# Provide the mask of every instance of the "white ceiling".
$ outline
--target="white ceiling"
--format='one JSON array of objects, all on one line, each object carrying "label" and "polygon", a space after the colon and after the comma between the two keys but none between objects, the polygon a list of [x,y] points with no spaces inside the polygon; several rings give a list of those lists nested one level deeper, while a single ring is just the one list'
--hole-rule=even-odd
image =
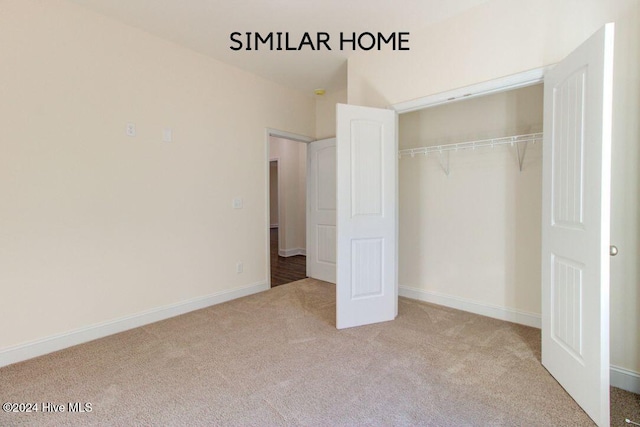
[{"label": "white ceiling", "polygon": [[[315,88],[324,88],[328,91],[346,88],[346,58],[354,52],[338,50],[340,31],[347,33],[368,31],[386,33],[404,31],[412,32],[462,12],[489,0],[243,0],[70,0],[80,5],[212,57],[292,88],[312,93]],[[233,32],[289,32],[296,44],[304,33],[326,32],[330,34],[332,51],[314,51],[307,49],[299,51],[232,51],[229,36]]]}]

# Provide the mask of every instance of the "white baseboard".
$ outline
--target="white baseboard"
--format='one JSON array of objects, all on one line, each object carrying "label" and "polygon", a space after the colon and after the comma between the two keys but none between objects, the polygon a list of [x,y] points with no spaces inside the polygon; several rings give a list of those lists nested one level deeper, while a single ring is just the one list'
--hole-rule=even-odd
[{"label": "white baseboard", "polygon": [[283,250],[281,248],[279,251],[279,256],[283,257],[287,257],[299,255],[303,255],[306,256],[306,249],[302,248],[295,248],[291,249]]},{"label": "white baseboard", "polygon": [[497,306],[485,304],[466,299],[404,286],[399,286],[399,295],[406,297],[473,313],[537,328],[541,328],[541,315],[533,313],[525,312]]},{"label": "white baseboard", "polygon": [[[26,360],[76,345],[176,316],[270,289],[264,281],[238,289],[225,291],[150,310],[126,317],[93,325],[5,349],[0,351],[0,367]],[[540,316],[535,314],[482,304],[464,299],[408,287],[400,286],[399,291],[400,296],[419,300],[525,325],[540,328]],[[610,382],[612,386],[635,393],[640,394],[640,373],[612,365],[610,371]]]},{"label": "white baseboard", "polygon": [[629,370],[611,364],[610,371],[610,385],[633,393],[640,394],[640,373]]},{"label": "white baseboard", "polygon": [[81,328],[71,331],[0,350],[0,367],[19,362],[103,337],[145,325],[207,307],[270,289],[266,282],[260,282],[237,289],[219,292],[205,296],[149,310],[136,314],[105,322]]}]

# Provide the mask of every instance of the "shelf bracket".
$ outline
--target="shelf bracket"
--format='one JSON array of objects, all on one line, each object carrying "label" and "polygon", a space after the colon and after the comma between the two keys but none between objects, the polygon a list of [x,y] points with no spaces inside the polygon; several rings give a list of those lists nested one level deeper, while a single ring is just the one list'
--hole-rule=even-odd
[{"label": "shelf bracket", "polygon": [[449,176],[450,170],[450,158],[449,153],[451,153],[448,150],[444,151],[438,151],[438,160],[442,169],[447,177]]},{"label": "shelf bracket", "polygon": [[[520,172],[522,172],[524,160],[526,153],[528,142],[524,142],[520,143],[515,143],[517,154],[519,164],[519,168]],[[520,145],[522,144],[524,145],[521,149]]]}]

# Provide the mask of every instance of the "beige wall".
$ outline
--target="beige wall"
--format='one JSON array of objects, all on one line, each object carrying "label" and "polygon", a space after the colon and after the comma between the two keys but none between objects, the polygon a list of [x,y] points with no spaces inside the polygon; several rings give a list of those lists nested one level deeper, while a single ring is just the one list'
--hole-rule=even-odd
[{"label": "beige wall", "polygon": [[[275,128],[306,135],[315,135],[315,100],[311,97],[282,87],[62,1],[6,0],[0,2],[0,122],[0,313],[0,351],[13,346],[219,292],[234,290],[267,281],[267,230],[265,128]],[[135,122],[138,135],[134,138],[125,136],[125,123]],[[164,127],[173,128],[173,143],[161,142]],[[232,210],[232,198],[243,197],[244,209]],[[244,261],[244,273],[236,274],[237,260]]]},{"label": "beige wall", "polygon": [[316,139],[324,139],[334,137],[336,136],[336,103],[347,103],[347,89],[332,92],[328,92],[322,96],[316,96]]},{"label": "beige wall", "polygon": [[307,201],[306,197],[307,187],[307,153],[308,145],[305,143],[300,143],[298,149],[298,194],[297,201],[299,232],[298,240],[300,243],[300,247],[306,256],[306,211]]},{"label": "beige wall", "polygon": [[626,32],[634,22],[638,0],[537,0],[490,0],[466,12],[420,31],[411,32],[410,51],[360,53],[350,57],[348,65],[348,99],[351,104],[385,107],[392,104],[481,82],[558,62],[607,22],[617,21],[627,28],[618,36],[630,37],[634,34]]},{"label": "beige wall", "polygon": [[400,115],[399,120],[400,129],[399,142],[400,149],[462,142],[476,139],[493,138],[527,133],[542,132],[543,94],[543,84],[532,86],[452,103]]},{"label": "beige wall", "polygon": [[[411,157],[403,156],[399,163],[399,248],[399,284],[422,292],[457,298],[539,316],[540,312],[541,156],[540,145],[529,144],[520,173],[515,147],[507,146],[450,153],[450,175],[446,176],[436,155]],[[542,85],[530,87],[427,109],[399,116],[399,143],[401,149],[452,143],[538,132],[542,130],[543,94]]]},{"label": "beige wall", "polygon": [[278,168],[279,178],[279,246],[280,254],[285,256],[298,254],[305,251],[306,245],[306,159],[307,147],[306,143],[275,137],[270,137],[270,159],[277,159],[279,164]]},{"label": "beige wall", "polygon": [[534,2],[523,0],[492,0],[454,18],[412,34],[411,51],[355,55],[349,59],[348,82],[348,103],[373,106],[384,106],[489,80],[558,62],[607,22],[616,21],[616,43],[614,77],[613,160],[611,241],[621,249],[619,255],[611,260],[611,364],[640,373],[640,335],[637,328],[640,323],[640,275],[639,266],[640,240],[639,156],[640,136],[640,28],[640,3],[636,0],[543,0]]},{"label": "beige wall", "polygon": [[271,226],[278,226],[279,217],[278,188],[278,161],[271,161],[270,164],[269,198],[270,202],[269,208],[270,216],[270,222],[269,220]]}]

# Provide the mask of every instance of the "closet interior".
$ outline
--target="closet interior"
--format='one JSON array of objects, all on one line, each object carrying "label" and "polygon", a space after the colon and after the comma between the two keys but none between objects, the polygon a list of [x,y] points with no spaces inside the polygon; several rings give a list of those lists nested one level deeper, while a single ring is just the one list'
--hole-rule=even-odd
[{"label": "closet interior", "polygon": [[399,115],[399,284],[406,291],[437,299],[480,305],[539,318],[541,307],[541,213],[543,84],[527,87],[449,103]]}]

